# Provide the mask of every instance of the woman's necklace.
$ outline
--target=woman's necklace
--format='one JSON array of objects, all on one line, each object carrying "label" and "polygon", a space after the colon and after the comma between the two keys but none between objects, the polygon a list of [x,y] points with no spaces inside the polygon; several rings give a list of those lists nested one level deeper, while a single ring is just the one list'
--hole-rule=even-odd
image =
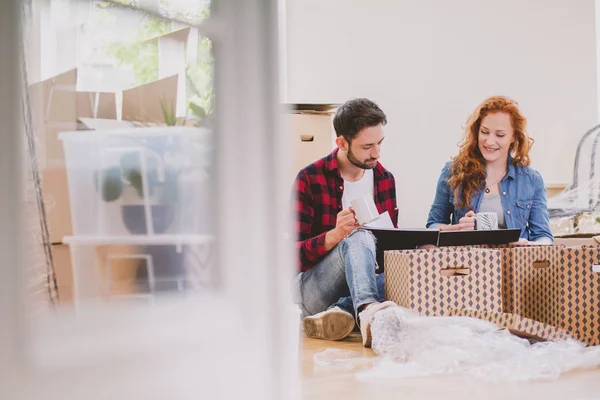
[{"label": "woman's necklace", "polygon": [[494,186],[502,180],[507,173],[508,171],[507,169],[504,174],[497,180],[494,183],[490,185],[487,184],[487,180],[486,183],[485,193],[489,194],[491,190],[489,188]]}]

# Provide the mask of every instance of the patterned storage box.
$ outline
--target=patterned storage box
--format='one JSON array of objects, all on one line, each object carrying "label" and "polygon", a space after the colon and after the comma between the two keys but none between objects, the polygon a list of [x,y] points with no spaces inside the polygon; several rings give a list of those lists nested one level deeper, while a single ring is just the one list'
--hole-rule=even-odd
[{"label": "patterned storage box", "polygon": [[589,345],[600,345],[600,248],[596,246],[589,247],[567,248],[562,249],[562,272],[559,284],[560,288],[560,326]]},{"label": "patterned storage box", "polygon": [[506,288],[507,298],[511,297],[510,290],[514,293],[512,297],[513,305],[504,312],[511,312],[528,319],[532,319],[544,323],[559,326],[560,316],[560,282],[562,269],[562,248],[557,246],[536,246],[532,247],[516,247],[505,253],[507,261]]},{"label": "patterned storage box", "polygon": [[463,251],[476,248],[482,251],[497,250],[501,255],[503,312],[516,314],[548,323],[553,323],[557,321],[558,315],[557,301],[559,294],[559,280],[561,260],[561,246],[521,246],[499,245],[476,245],[478,246],[440,248],[447,251]]},{"label": "patterned storage box", "polygon": [[[504,312],[515,314],[525,320],[531,320],[554,326],[568,332],[574,337],[590,345],[600,345],[600,272],[594,272],[594,266],[600,264],[600,248],[596,246],[575,247],[553,246],[530,246],[526,247],[506,247],[501,249],[503,260],[502,285]],[[533,325],[527,332],[534,334],[536,330],[548,329]],[[526,326],[526,322],[520,322],[520,325]],[[547,335],[542,337],[551,338]]]},{"label": "patterned storage box", "polygon": [[501,252],[497,250],[446,250],[434,249],[432,250],[386,251],[384,256],[385,264],[385,283],[386,297],[400,305],[414,310],[423,315],[443,315],[446,310],[452,308],[464,308],[502,312],[501,271]]}]

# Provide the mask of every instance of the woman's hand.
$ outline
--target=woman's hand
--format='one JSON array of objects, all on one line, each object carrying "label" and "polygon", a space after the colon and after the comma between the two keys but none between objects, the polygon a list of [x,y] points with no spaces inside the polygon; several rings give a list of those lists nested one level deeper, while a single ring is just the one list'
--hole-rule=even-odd
[{"label": "woman's hand", "polygon": [[455,226],[457,226],[456,230],[475,230],[476,213],[471,210],[465,215],[465,216],[460,219],[458,224]]}]

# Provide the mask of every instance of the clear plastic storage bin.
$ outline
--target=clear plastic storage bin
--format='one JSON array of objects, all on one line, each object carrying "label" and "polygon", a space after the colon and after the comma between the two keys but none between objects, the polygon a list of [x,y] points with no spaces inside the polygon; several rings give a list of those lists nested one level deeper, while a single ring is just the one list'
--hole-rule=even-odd
[{"label": "clear plastic storage bin", "polygon": [[192,236],[163,236],[164,240],[151,241],[144,237],[128,242],[112,239],[102,243],[95,239],[78,237],[66,237],[66,241],[70,248],[73,270],[74,296],[75,302],[81,302],[112,299],[153,299],[156,295],[190,291],[209,291],[217,288],[218,281],[215,268],[214,251],[214,242],[210,237]]},{"label": "clear plastic storage bin", "polygon": [[60,135],[65,152],[73,229],[74,235],[116,236],[182,234],[207,234],[210,230],[209,217],[212,209],[209,178],[211,171],[212,138],[209,131],[194,128],[178,127],[160,127],[156,128],[133,128],[125,130],[65,132]]}]

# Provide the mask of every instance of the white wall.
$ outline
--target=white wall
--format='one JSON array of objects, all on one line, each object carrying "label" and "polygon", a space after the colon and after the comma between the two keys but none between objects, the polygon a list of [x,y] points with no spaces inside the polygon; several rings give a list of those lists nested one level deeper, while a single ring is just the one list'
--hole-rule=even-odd
[{"label": "white wall", "polygon": [[401,226],[423,227],[443,163],[456,153],[465,119],[478,103],[489,95],[504,94],[515,98],[528,118],[530,135],[536,140],[532,154],[533,166],[541,172],[547,183],[570,183],[576,146],[581,136],[598,121],[595,22],[594,0],[320,0],[286,0],[286,24],[287,103],[336,103],[355,97],[368,97],[379,103],[389,119],[381,162],[397,176]]}]

